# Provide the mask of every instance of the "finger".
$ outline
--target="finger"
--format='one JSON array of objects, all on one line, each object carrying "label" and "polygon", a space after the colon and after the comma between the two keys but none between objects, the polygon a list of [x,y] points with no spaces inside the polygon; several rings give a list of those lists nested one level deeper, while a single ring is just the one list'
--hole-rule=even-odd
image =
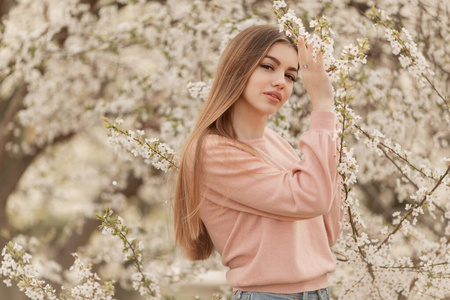
[{"label": "finger", "polygon": [[307,60],[307,51],[304,39],[303,38],[299,36],[298,39],[298,45],[297,43],[298,51],[298,56],[300,67],[302,64],[306,64]]},{"label": "finger", "polygon": [[316,53],[316,62],[320,69],[324,69],[323,55],[321,50],[318,50]]},{"label": "finger", "polygon": [[310,64],[314,62],[313,59],[314,55],[313,54],[314,50],[314,46],[312,42],[311,44],[308,45],[307,50],[307,60],[309,64],[310,62]]},{"label": "finger", "polygon": [[316,62],[319,66],[320,65],[323,63],[323,58],[321,50],[320,49],[316,51]]}]

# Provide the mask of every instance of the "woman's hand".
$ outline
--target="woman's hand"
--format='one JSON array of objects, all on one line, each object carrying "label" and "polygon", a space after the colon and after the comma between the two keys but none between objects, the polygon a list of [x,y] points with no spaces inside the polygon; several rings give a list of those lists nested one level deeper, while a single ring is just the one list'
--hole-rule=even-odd
[{"label": "woman's hand", "polygon": [[311,44],[307,49],[303,37],[298,37],[298,56],[302,79],[304,86],[309,94],[313,105],[313,111],[322,110],[333,111],[333,106],[334,94],[330,79],[324,68],[323,60],[321,51],[318,51],[315,63],[313,59],[313,48]]}]

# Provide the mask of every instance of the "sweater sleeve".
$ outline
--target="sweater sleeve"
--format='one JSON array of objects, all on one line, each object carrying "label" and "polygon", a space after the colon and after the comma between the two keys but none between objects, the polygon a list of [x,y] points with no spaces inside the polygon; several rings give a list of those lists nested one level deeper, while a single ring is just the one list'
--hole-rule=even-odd
[{"label": "sweater sleeve", "polygon": [[304,156],[303,160],[294,162],[290,171],[281,170],[244,149],[235,141],[222,137],[211,135],[206,138],[203,145],[203,166],[202,183],[208,199],[218,204],[232,209],[251,213],[283,220],[298,220],[312,218],[327,214],[333,206],[337,182],[337,175],[336,142],[333,136],[335,129],[335,116],[333,112],[318,111],[312,113],[310,130],[302,135],[299,141],[299,146]]},{"label": "sweater sleeve", "polygon": [[327,214],[323,215],[323,218],[325,226],[329,244],[330,247],[335,244],[342,230],[341,222],[343,221],[343,215],[344,213],[341,201],[341,185],[337,183],[334,199],[330,210]]}]

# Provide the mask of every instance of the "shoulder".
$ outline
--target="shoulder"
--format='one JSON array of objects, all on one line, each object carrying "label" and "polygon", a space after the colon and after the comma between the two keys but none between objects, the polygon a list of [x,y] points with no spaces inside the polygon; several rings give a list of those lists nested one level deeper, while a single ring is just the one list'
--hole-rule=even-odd
[{"label": "shoulder", "polygon": [[208,150],[216,148],[231,148],[241,150],[246,150],[249,146],[242,142],[241,141],[222,136],[215,134],[209,134],[204,137],[202,144],[202,150]]},{"label": "shoulder", "polygon": [[241,141],[237,140],[214,134],[208,134],[204,139],[202,143],[202,155],[203,159],[217,161],[229,162],[244,159],[248,159],[256,155],[257,151],[252,145],[249,145]]},{"label": "shoulder", "polygon": [[267,142],[271,144],[279,147],[283,147],[292,148],[292,147],[285,138],[284,138],[279,134],[272,129],[266,127],[265,132],[265,138]]},{"label": "shoulder", "polygon": [[203,139],[201,146],[203,151],[210,151],[216,149],[232,147],[236,146],[235,145],[235,141],[229,138],[215,134],[207,134]]},{"label": "shoulder", "polygon": [[227,154],[231,152],[235,149],[235,141],[229,138],[225,137],[215,134],[207,134],[203,139],[201,146],[202,157],[214,156],[218,156],[223,157]]}]

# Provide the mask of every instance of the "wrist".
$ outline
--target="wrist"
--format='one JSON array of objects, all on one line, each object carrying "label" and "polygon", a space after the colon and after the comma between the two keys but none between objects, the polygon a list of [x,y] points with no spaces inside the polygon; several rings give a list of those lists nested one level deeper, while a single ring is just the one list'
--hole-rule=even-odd
[{"label": "wrist", "polygon": [[329,131],[335,131],[336,127],[336,115],[334,112],[330,111],[314,111],[311,113],[311,117],[310,130]]},{"label": "wrist", "polygon": [[313,111],[332,111],[335,109],[333,109],[334,107],[333,102],[326,101],[328,102],[324,103],[313,103]]}]

